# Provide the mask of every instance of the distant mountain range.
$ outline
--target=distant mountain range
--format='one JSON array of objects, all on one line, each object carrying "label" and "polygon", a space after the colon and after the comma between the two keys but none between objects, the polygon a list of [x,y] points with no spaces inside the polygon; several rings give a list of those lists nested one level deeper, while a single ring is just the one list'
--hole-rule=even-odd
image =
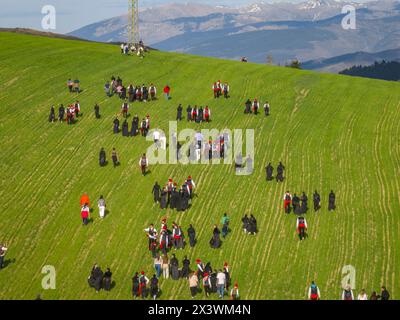
[{"label": "distant mountain range", "polygon": [[313,60],[304,62],[301,66],[303,69],[318,70],[326,72],[334,73],[338,73],[343,70],[350,68],[353,66],[366,66],[371,65],[375,62],[388,61],[395,61],[400,62],[400,48],[397,49],[389,50],[375,53],[359,52],[348,54],[326,59]]},{"label": "distant mountain range", "polygon": [[[394,50],[393,53],[397,55],[400,42],[400,0],[382,0],[365,3],[354,3],[346,1],[324,0],[311,0],[300,3],[260,3],[233,9],[225,6],[210,6],[190,3],[186,4],[169,4],[143,9],[140,14],[141,35],[145,42],[153,47],[161,50],[232,59],[238,59],[242,56],[247,56],[250,61],[264,63],[268,55],[272,56],[274,64],[284,64],[295,57],[301,61],[309,61],[303,66],[336,73],[341,63],[348,68],[346,61],[326,62],[326,59],[341,56],[346,60],[348,55],[357,52],[380,52]],[[120,16],[84,27],[69,34],[73,36],[95,41],[109,42],[126,41],[127,16]],[[346,4],[356,7],[357,30],[343,30],[341,23],[343,18],[342,9]],[[368,64],[374,62],[367,60]]]}]

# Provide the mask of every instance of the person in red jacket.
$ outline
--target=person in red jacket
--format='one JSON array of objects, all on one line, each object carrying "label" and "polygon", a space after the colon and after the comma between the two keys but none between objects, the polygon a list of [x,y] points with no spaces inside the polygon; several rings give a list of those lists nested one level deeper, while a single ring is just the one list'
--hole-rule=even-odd
[{"label": "person in red jacket", "polygon": [[167,84],[164,88],[164,90],[163,90],[166,100],[169,100],[170,98],[170,88]]},{"label": "person in red jacket", "polygon": [[86,204],[89,208],[90,204],[90,201],[88,196],[86,192],[84,193],[83,194],[80,199],[80,207],[82,207]]}]

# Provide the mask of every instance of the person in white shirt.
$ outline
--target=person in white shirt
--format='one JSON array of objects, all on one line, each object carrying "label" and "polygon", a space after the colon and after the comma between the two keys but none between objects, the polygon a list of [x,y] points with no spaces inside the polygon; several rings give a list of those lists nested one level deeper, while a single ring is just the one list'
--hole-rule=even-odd
[{"label": "person in white shirt", "polygon": [[224,295],[226,281],[226,277],[225,273],[220,270],[219,270],[217,274],[217,288],[220,300],[221,299],[223,299]]},{"label": "person in white shirt", "polygon": [[201,149],[202,147],[202,143],[204,138],[201,132],[199,131],[195,134],[195,138],[198,148]]},{"label": "person in white shirt", "polygon": [[122,43],[120,46],[121,50],[121,54],[124,54],[124,47],[126,46]]},{"label": "person in white shirt", "polygon": [[160,132],[158,130],[155,130],[153,133],[153,137],[154,143],[158,149],[159,146],[160,134]]},{"label": "person in white shirt", "polygon": [[366,293],[365,289],[362,289],[358,296],[357,300],[368,300],[368,295]]},{"label": "person in white shirt", "polygon": [[103,219],[105,215],[105,211],[106,205],[105,201],[102,195],[101,195],[99,200],[98,202],[99,214],[101,219]]}]

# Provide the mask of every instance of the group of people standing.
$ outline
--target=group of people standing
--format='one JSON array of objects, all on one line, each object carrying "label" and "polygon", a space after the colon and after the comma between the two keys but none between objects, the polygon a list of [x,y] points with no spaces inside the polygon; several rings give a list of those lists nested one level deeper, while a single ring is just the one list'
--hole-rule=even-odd
[{"label": "group of people standing", "polygon": [[[89,222],[89,218],[91,210],[90,207],[90,200],[88,195],[85,191],[81,197],[80,199],[80,203],[81,213],[82,223],[85,227]],[[100,219],[104,219],[106,212],[106,203],[104,198],[102,194],[99,199],[97,204],[98,206]]]},{"label": "group of people standing", "polygon": [[[244,113],[247,114],[252,114],[256,115],[259,113],[260,105],[259,101],[256,99],[253,100],[253,103],[249,98],[245,103],[245,108]],[[269,116],[270,114],[270,105],[268,101],[267,100],[263,107],[265,116]]]},{"label": "group of people standing", "polygon": [[[168,219],[164,218],[161,223],[160,232],[158,232],[153,223],[148,228],[144,229],[146,233],[148,240],[148,248],[154,259],[160,251],[162,255],[166,255],[167,253],[172,247],[176,250],[183,250],[186,245],[184,231],[183,233],[182,227],[175,222],[172,223],[172,229],[169,229],[167,225],[167,220]],[[196,240],[196,233],[192,225],[190,225],[187,231],[190,246],[194,247]]]},{"label": "group of people standing", "polygon": [[152,83],[148,86],[144,84],[135,86],[131,84],[126,87],[123,83],[123,80],[118,76],[116,79],[113,75],[111,78],[111,82],[107,81],[104,86],[104,90],[107,96],[110,97],[116,94],[121,100],[125,100],[131,103],[136,101],[139,102],[145,102],[155,100],[157,99],[157,90],[156,86]]},{"label": "group of people standing", "polygon": [[[374,290],[369,298],[365,289],[360,290],[356,300],[355,297],[354,292],[351,286],[347,285],[343,290],[341,294],[341,300],[345,301],[360,300],[390,300],[390,294],[386,287],[382,285],[380,296]],[[309,300],[321,300],[321,294],[319,288],[313,280],[308,291],[308,296],[307,294]]]},{"label": "group of people standing", "polygon": [[218,81],[214,82],[212,86],[213,95],[215,99],[220,97],[223,96],[224,96],[225,100],[229,98],[230,87],[228,83],[226,81],[223,85],[219,79]]},{"label": "group of people standing", "polygon": [[[106,153],[103,147],[102,147],[99,154],[99,163],[100,167],[103,167],[107,165],[106,154]],[[119,158],[117,152],[115,148],[113,148],[112,151],[111,156],[113,163],[114,168],[120,165]]]},{"label": "group of people standing", "polygon": [[150,130],[150,115],[147,114],[141,121],[137,113],[133,118],[131,123],[131,127],[129,130],[129,125],[127,119],[129,106],[124,104],[123,103],[122,109],[122,113],[125,117],[124,121],[120,129],[120,119],[116,116],[113,121],[113,133],[116,134],[122,132],[122,136],[127,137],[134,137],[139,134],[145,138]]},{"label": "group of people standing", "polygon": [[213,270],[210,261],[205,266],[201,259],[196,259],[196,266],[197,270],[190,273],[188,278],[189,282],[190,291],[192,299],[194,299],[200,290],[202,284],[204,293],[207,298],[213,293],[217,293],[219,298],[219,299],[223,299],[226,292],[227,292],[232,300],[239,300],[239,294],[238,285],[236,282],[233,289],[229,290],[231,283],[231,277],[229,265],[225,262],[222,269],[217,270]]},{"label": "group of people standing", "polygon": [[[80,115],[81,109],[79,101],[74,102],[76,103],[70,104],[67,108],[66,106],[65,108],[63,104],[61,104],[58,110],[58,120],[59,122],[63,122],[65,120],[67,124],[71,125],[75,123],[77,117]],[[50,110],[49,118],[49,122],[53,123],[56,121],[55,108],[53,105]],[[64,120],[64,118],[66,114],[66,118]]]},{"label": "group of people standing", "polygon": [[[296,222],[296,231],[299,237],[300,241],[304,240],[307,236],[307,232],[308,228],[307,222],[304,216],[308,210],[308,197],[304,191],[300,197],[295,194],[292,196],[290,192],[286,191],[283,199],[284,205],[284,209],[286,214],[290,214],[293,208],[294,214],[298,215]],[[316,190],[313,195],[313,199],[314,211],[317,212],[321,209],[321,198],[319,193]],[[335,210],[336,206],[335,204],[336,198],[335,194],[332,189],[329,195],[328,210],[331,211]]]},{"label": "group of people standing", "polygon": [[194,192],[196,185],[191,176],[188,177],[180,187],[171,177],[163,188],[161,188],[157,181],[153,187],[152,192],[154,199],[154,203],[157,204],[159,203],[161,209],[167,209],[168,207],[173,210],[182,211],[186,211],[189,207],[194,196]]},{"label": "group of people standing", "polygon": [[95,264],[92,269],[90,275],[88,279],[89,286],[95,289],[97,294],[102,288],[106,291],[110,291],[112,287],[113,283],[112,282],[112,273],[110,269],[111,268],[107,268],[106,272],[101,271],[101,267],[96,264]]},{"label": "group of people standing", "polygon": [[253,214],[250,214],[250,218],[246,213],[242,219],[242,228],[245,234],[254,235],[256,235],[257,231],[258,231],[257,226],[257,221]]},{"label": "group of people standing", "polygon": [[78,79],[72,80],[73,79],[68,79],[67,82],[67,87],[70,93],[79,93],[81,92],[80,87],[80,81]]},{"label": "group of people standing", "polygon": [[[275,178],[277,182],[283,182],[284,178],[284,174],[285,166],[280,161],[277,167],[277,174]],[[273,179],[273,173],[274,169],[270,162],[266,167],[266,180],[268,181],[272,181]]]},{"label": "group of people standing", "polygon": [[[284,195],[284,207],[285,213],[290,214],[293,208],[293,212],[298,215],[307,213],[308,209],[308,197],[304,191],[299,198],[296,193],[292,195],[288,190]],[[317,212],[321,209],[321,197],[319,193],[315,190],[313,194],[313,199],[314,211]],[[328,206],[328,211],[334,211],[336,208],[336,196],[332,189],[329,195]]]},{"label": "group of people standing", "polygon": [[[187,116],[187,121],[189,122],[193,122],[198,123],[207,122],[207,123],[211,121],[211,111],[209,107],[208,106],[202,107],[203,106],[197,107],[197,104],[193,107],[189,104],[186,110]],[[176,119],[177,121],[181,121],[183,117],[183,108],[181,104],[179,104],[177,108],[177,115]]]}]

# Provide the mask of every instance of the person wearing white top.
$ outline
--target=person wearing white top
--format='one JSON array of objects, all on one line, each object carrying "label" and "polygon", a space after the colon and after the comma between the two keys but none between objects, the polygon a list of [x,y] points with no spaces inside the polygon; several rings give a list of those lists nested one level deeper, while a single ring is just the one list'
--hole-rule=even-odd
[{"label": "person wearing white top", "polygon": [[224,295],[226,281],[226,277],[225,273],[219,270],[217,274],[217,288],[220,300],[221,299],[225,296]]},{"label": "person wearing white top", "polygon": [[106,204],[104,199],[103,196],[100,196],[100,198],[98,202],[99,214],[101,219],[103,219],[105,215],[105,212]]},{"label": "person wearing white top", "polygon": [[157,148],[159,147],[160,133],[158,130],[155,130],[153,133],[153,137],[154,143],[157,147]]},{"label": "person wearing white top", "polygon": [[195,135],[196,143],[197,141],[197,145],[201,150],[202,144],[202,142],[204,138],[201,132],[197,132]]},{"label": "person wearing white top", "polygon": [[358,296],[357,300],[368,300],[368,297],[365,291],[365,289],[362,289]]}]

